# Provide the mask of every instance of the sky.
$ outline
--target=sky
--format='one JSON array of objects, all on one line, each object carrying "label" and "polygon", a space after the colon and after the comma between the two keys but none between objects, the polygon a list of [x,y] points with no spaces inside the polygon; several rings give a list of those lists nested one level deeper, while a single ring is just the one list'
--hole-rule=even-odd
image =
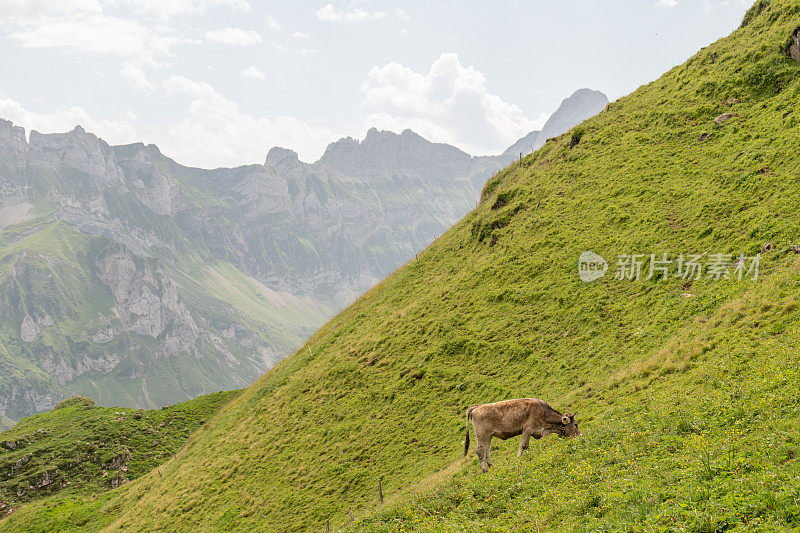
[{"label": "sky", "polygon": [[473,155],[497,154],[530,131],[540,128],[560,102],[582,86],[603,91],[612,101],[653,80],[737,27],[751,2],[747,0],[546,0],[441,1],[330,0],[281,2],[251,0],[0,0],[0,117],[43,133],[68,131],[78,124],[112,144],[151,142],[179,163],[207,168],[263,162],[270,146],[293,148],[303,161],[314,162],[329,143],[347,135],[362,139],[370,126],[399,132],[408,127],[432,141],[450,143]]}]

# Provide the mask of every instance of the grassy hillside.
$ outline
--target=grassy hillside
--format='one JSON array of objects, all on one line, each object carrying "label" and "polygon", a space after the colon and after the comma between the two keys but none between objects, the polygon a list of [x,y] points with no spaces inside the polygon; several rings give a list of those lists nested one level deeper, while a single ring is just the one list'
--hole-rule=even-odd
[{"label": "grassy hillside", "polygon": [[[791,247],[800,242],[800,144],[800,65],[784,53],[788,37],[800,24],[800,2],[777,0],[758,3],[742,27],[638,91],[612,104],[608,110],[489,180],[480,206],[420,255],[327,324],[301,350],[269,372],[190,438],[186,446],[161,468],[90,503],[66,500],[50,507],[45,521],[35,508],[22,508],[1,523],[9,529],[56,529],[81,519],[85,529],[138,530],[322,530],[329,519],[334,530],[348,525],[350,506],[364,530],[787,530],[800,526],[798,363],[800,260]],[[576,411],[584,437],[566,442],[553,437],[533,443],[524,461],[512,460],[514,441],[496,445],[494,470],[481,476],[473,456],[461,459],[465,408],[470,404],[524,396],[543,397],[559,409]],[[633,254],[730,254],[722,263],[734,279],[614,279],[615,257]],[[609,274],[592,284],[579,281],[577,260],[583,250],[593,250],[611,261]],[[756,255],[767,242],[757,279],[736,279],[735,257]],[[388,499],[378,511],[378,479]],[[713,121],[724,113],[733,114],[718,126]]]},{"label": "grassy hillside", "polygon": [[[76,397],[62,402],[48,412],[23,419],[11,429],[0,434],[0,510],[4,515],[12,512],[21,505],[40,505],[43,499],[83,498],[126,483],[152,470],[172,456],[184,444],[190,433],[203,424],[240,391],[213,393],[184,403],[156,410],[135,410],[127,408],[107,408],[95,406],[91,399]],[[47,507],[45,503],[37,514],[45,515]]]}]

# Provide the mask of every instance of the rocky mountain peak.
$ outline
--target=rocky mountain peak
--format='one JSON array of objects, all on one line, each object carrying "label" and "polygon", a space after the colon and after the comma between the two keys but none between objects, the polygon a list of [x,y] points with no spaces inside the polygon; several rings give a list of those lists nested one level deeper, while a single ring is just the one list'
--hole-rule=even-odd
[{"label": "rocky mountain peak", "polygon": [[21,144],[27,146],[24,128],[14,125],[11,121],[0,119],[0,141],[4,145],[8,143],[15,144]]},{"label": "rocky mountain peak", "polygon": [[295,164],[299,163],[299,159],[298,155],[295,151],[277,146],[270,149],[266,157],[264,165],[274,167],[281,165],[290,164]]},{"label": "rocky mountain peak", "polygon": [[289,178],[296,179],[302,178],[305,174],[309,165],[300,161],[296,152],[292,150],[280,147],[272,147],[269,151],[265,160],[265,166],[269,167],[277,174],[287,179]]},{"label": "rocky mountain peak", "polygon": [[4,167],[9,170],[11,174],[18,174],[23,172],[25,164],[25,156],[28,146],[25,135],[25,131],[22,127],[16,126],[10,121],[0,119],[0,168]]},{"label": "rocky mountain peak", "polygon": [[562,106],[596,105],[596,106],[608,104],[608,99],[606,95],[600,91],[586,88],[582,88],[577,90],[569,97],[562,102]]},{"label": "rocky mountain peak", "polygon": [[42,163],[57,167],[63,164],[83,172],[102,183],[116,187],[122,185],[122,174],[117,164],[112,150],[106,142],[95,135],[87,132],[80,126],[76,126],[72,131],[65,133],[42,134],[35,130],[30,131],[29,149],[33,158]]},{"label": "rocky mountain peak", "polygon": [[370,128],[362,142],[348,136],[328,145],[324,154],[317,164],[331,168],[345,175],[364,178],[379,176],[389,176],[399,171],[433,179],[448,179],[463,178],[469,174],[471,156],[450,145],[430,142],[407,128],[400,134],[389,131],[380,131],[376,128]]},{"label": "rocky mountain peak", "polygon": [[30,135],[30,143],[32,148],[46,147],[65,148],[81,144],[94,147],[108,147],[107,143],[92,133],[88,133],[80,125],[76,125],[71,131],[63,133],[51,133],[45,134],[41,133],[36,130],[31,130]]},{"label": "rocky mountain peak", "polygon": [[124,145],[111,146],[111,149],[115,157],[118,164],[121,164],[128,160],[133,160],[146,161],[150,164],[155,164],[167,161],[171,163],[173,161],[162,154],[159,148],[154,144],[145,144],[140,142]]},{"label": "rocky mountain peak", "polygon": [[576,90],[570,97],[563,100],[559,107],[546,122],[533,147],[537,149],[545,144],[547,139],[561,135],[576,125],[599,113],[608,105],[609,101],[606,95],[599,91],[584,88]]},{"label": "rocky mountain peak", "polygon": [[435,144],[428,141],[410,129],[405,129],[399,134],[389,130],[379,130],[375,127],[371,127],[367,132],[364,140],[360,142],[349,137],[345,139],[357,145],[369,144],[382,141],[387,142],[398,142],[402,140],[408,141],[419,140],[427,144]]}]

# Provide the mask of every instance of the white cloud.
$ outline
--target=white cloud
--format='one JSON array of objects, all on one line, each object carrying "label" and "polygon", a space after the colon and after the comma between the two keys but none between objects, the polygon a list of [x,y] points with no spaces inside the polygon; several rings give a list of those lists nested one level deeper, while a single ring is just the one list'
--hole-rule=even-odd
[{"label": "white cloud", "polygon": [[0,116],[9,120],[29,131],[34,129],[44,133],[70,131],[77,125],[81,125],[87,130],[99,136],[111,144],[121,144],[133,142],[138,140],[136,128],[137,117],[132,111],[126,111],[110,117],[100,118],[93,117],[83,108],[75,106],[60,109],[53,113],[38,113],[27,110],[18,102],[0,94]]},{"label": "white cloud", "polygon": [[487,91],[485,77],[473,67],[464,67],[456,54],[448,53],[440,56],[432,65],[427,74],[418,73],[396,62],[372,68],[361,88],[364,97],[363,104],[366,110],[365,125],[398,131],[408,128],[431,140],[453,144],[472,154],[502,151],[519,138],[532,130],[540,128],[547,119],[547,114],[542,114],[534,120],[527,118],[520,108]]},{"label": "white cloud", "polygon": [[[752,0],[703,0],[699,2],[705,13],[709,13],[718,8],[732,8],[737,9],[746,8],[752,5]],[[679,0],[657,0],[654,5],[661,10],[666,10],[671,9],[679,5]]]},{"label": "white cloud", "polygon": [[241,76],[245,78],[266,79],[265,73],[253,65],[242,70]]},{"label": "white cloud", "polygon": [[245,0],[106,0],[107,4],[116,5],[127,4],[138,13],[155,17],[164,20],[169,19],[173,17],[203,13],[212,8],[223,8],[245,13],[251,12],[251,5]]},{"label": "white cloud", "polygon": [[306,39],[310,37],[309,34],[300,32],[293,32],[291,36],[294,38],[299,39]]},{"label": "white cloud", "polygon": [[312,55],[316,53],[316,49],[310,48],[295,48],[289,47],[273,41],[269,44],[275,49],[287,53],[294,53],[299,54],[304,56],[308,56]]},{"label": "white cloud", "polygon": [[[202,13],[211,8],[217,7],[247,13],[251,6],[244,0],[0,0],[0,25],[5,31],[6,36],[29,48],[52,48],[99,55],[114,55],[128,58],[142,64],[153,65],[170,56],[177,45],[199,42],[188,39],[178,27],[170,23],[172,18]],[[253,39],[252,32],[238,38]]]},{"label": "white cloud", "polygon": [[18,22],[24,24],[34,23],[38,20],[59,17],[101,13],[102,9],[97,0],[61,0],[57,2],[50,0],[0,0],[0,22],[11,24]]},{"label": "white cloud", "polygon": [[232,45],[245,46],[257,44],[262,41],[261,37],[257,32],[249,30],[243,30],[239,28],[228,27],[218,30],[206,31],[205,36],[207,39],[225,44]]},{"label": "white cloud", "polygon": [[658,0],[655,5],[659,8],[664,9],[670,9],[675,7],[679,4],[678,0]]},{"label": "white cloud", "polygon": [[154,88],[141,67],[133,64],[125,64],[120,71],[120,78],[136,90],[143,92],[151,92]]},{"label": "white cloud", "polygon": [[114,55],[135,58],[139,63],[153,64],[165,56],[170,55],[173,46],[185,41],[169,26],[148,24],[144,21],[133,18],[122,18],[105,12],[102,5],[95,0],[62,0],[55,2],[40,0],[0,0],[0,24],[5,30],[8,37],[29,48],[56,48],[78,52],[101,55]]},{"label": "white cloud", "polygon": [[13,31],[9,36],[28,48],[59,48],[100,55],[115,55],[138,58],[145,63],[154,63],[157,58],[170,55],[172,47],[182,41],[177,36],[168,31],[153,29],[134,21],[101,14],[93,14],[79,18],[47,19],[38,24]]},{"label": "white cloud", "polygon": [[245,162],[262,162],[269,148],[276,145],[295,148],[304,160],[316,159],[335,135],[322,123],[309,123],[294,117],[256,118],[240,110],[237,104],[223,96],[207,83],[198,82],[179,76],[171,76],[163,85],[170,94],[186,94],[191,100],[186,118],[169,131],[168,141],[163,143],[162,150],[178,160],[206,167],[228,166],[239,165]]},{"label": "white cloud", "polygon": [[271,29],[275,31],[279,31],[282,29],[282,25],[277,22],[272,16],[268,15],[266,17],[267,26]]},{"label": "white cloud", "polygon": [[348,22],[353,23],[371,20],[388,20],[392,19],[405,20],[409,20],[409,17],[403,9],[396,9],[390,12],[380,11],[369,12],[357,7],[346,10],[337,11],[332,4],[326,4],[317,10],[316,17],[320,20],[330,22]]}]

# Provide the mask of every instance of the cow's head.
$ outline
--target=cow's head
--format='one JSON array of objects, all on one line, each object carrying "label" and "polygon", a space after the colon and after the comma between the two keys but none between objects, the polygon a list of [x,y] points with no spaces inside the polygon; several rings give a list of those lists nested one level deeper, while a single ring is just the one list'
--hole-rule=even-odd
[{"label": "cow's head", "polygon": [[572,437],[577,436],[581,434],[576,423],[574,414],[567,414],[562,416],[561,423],[561,427],[559,431],[560,436],[565,437]]}]

